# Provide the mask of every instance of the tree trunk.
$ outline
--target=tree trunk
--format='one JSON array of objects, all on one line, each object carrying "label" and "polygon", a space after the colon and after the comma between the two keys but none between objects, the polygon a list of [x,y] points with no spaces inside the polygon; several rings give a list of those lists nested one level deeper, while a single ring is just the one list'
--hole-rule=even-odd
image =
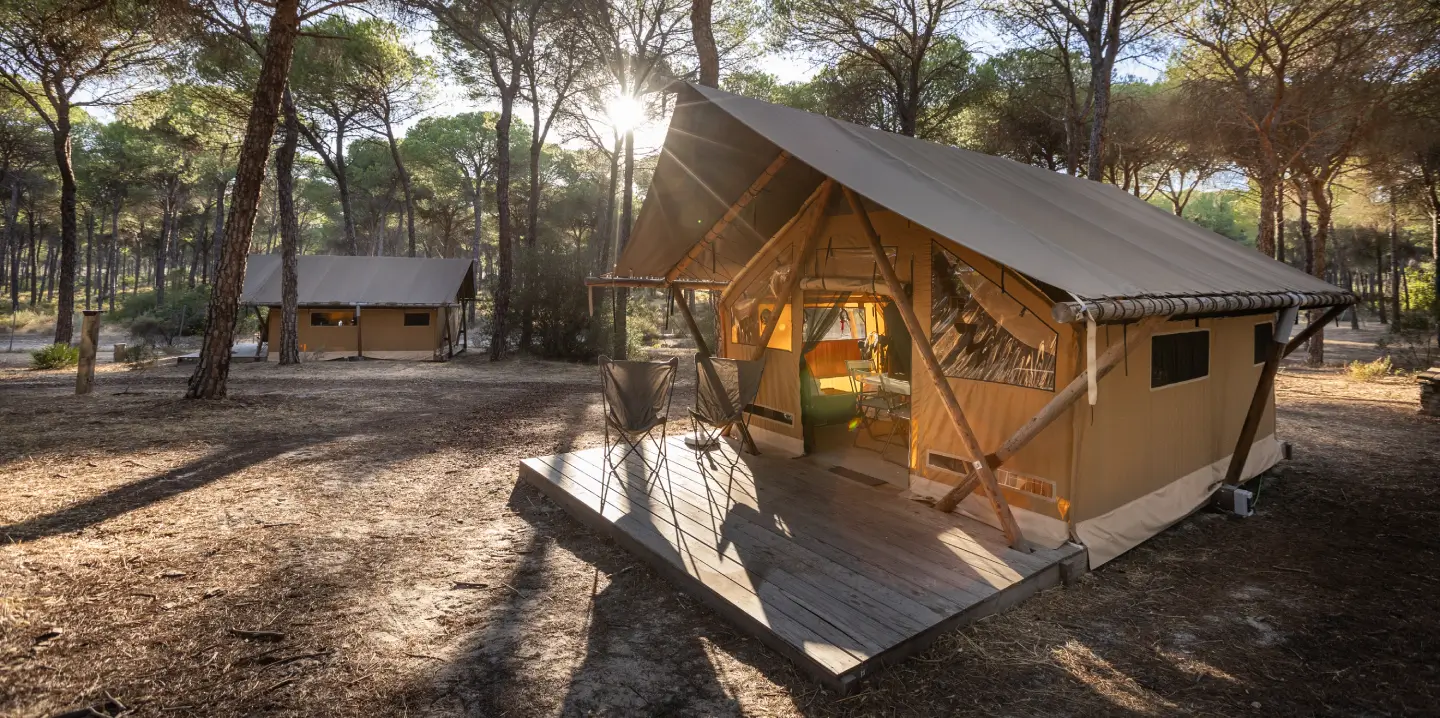
[{"label": "tree trunk", "polygon": [[395,163],[402,186],[404,201],[404,210],[407,228],[408,248],[408,257],[417,257],[417,240],[414,215],[414,203],[412,190],[411,179],[402,159],[389,117],[388,111],[383,119],[386,136],[393,162]]},{"label": "tree trunk", "polygon": [[90,309],[92,297],[93,261],[94,219],[92,211],[87,207],[86,217],[87,223],[87,232],[85,244],[85,272],[84,283],[85,287],[84,300],[84,309]]},{"label": "tree trunk", "polygon": [[[1277,205],[1275,215],[1275,259],[1283,263],[1286,259],[1285,207],[1285,189],[1283,179],[1276,187]],[[1300,211],[1303,217],[1304,211],[1304,206],[1302,203]]]},{"label": "tree trunk", "polygon": [[21,187],[19,181],[13,181],[11,188],[10,202],[6,217],[7,223],[7,243],[10,248],[9,286],[10,302],[12,312],[18,310],[20,282],[20,271],[21,249],[16,225],[18,220],[19,202]]},{"label": "tree trunk", "polygon": [[244,140],[239,156],[232,200],[208,311],[206,330],[196,370],[189,381],[186,398],[220,399],[225,397],[232,347],[246,260],[269,157],[269,146],[275,130],[279,108],[298,31],[298,0],[277,0],[270,23],[265,53],[255,91]]},{"label": "tree trunk", "polygon": [[[1309,193],[1303,186],[1297,189],[1298,199],[1299,226],[1303,253],[1303,269],[1308,274],[1314,274],[1314,255],[1312,226],[1309,220]],[[1281,246],[1277,240],[1277,248]]]},{"label": "tree trunk", "polygon": [[298,120],[291,92],[287,87],[283,95],[283,112],[284,118],[281,145],[276,149],[275,168],[280,225],[282,262],[282,298],[281,339],[278,363],[283,366],[300,363],[298,339],[298,258],[299,226],[295,208],[293,167],[298,138]]},{"label": "tree trunk", "polygon": [[1260,213],[1257,231],[1256,247],[1259,252],[1270,257],[1276,256],[1276,246],[1274,230],[1276,221],[1277,205],[1276,188],[1278,184],[1277,173],[1262,172],[1261,176],[1257,178],[1261,192]]},{"label": "tree trunk", "polygon": [[119,216],[122,206],[121,200],[116,199],[112,206],[112,231],[109,252],[107,275],[108,286],[107,293],[109,304],[109,310],[113,312],[118,283],[119,242],[120,244],[118,225]]},{"label": "tree trunk", "polygon": [[[1087,178],[1100,182],[1103,167],[1105,130],[1108,117],[1114,59],[1119,39],[1113,38],[1103,52],[1098,40],[1090,43],[1091,85],[1093,89],[1092,114],[1088,151]],[[1091,26],[1097,35],[1100,31],[1099,24],[1107,3],[1092,1],[1092,10],[1097,7],[1101,8],[1100,15],[1091,12]],[[1111,21],[1118,23],[1118,18]]]},{"label": "tree trunk", "polygon": [[511,212],[510,201],[511,162],[510,157],[510,133],[514,100],[519,83],[518,66],[512,71],[510,84],[500,92],[501,111],[496,123],[496,181],[498,256],[498,274],[495,291],[490,352],[490,360],[497,361],[504,356],[508,339],[508,317],[513,271]]},{"label": "tree trunk", "polygon": [[335,176],[340,200],[345,238],[350,255],[354,256],[358,255],[358,242],[351,202],[345,159],[344,130],[342,125],[337,122],[336,135],[336,149],[334,161],[336,171]]},{"label": "tree trunk", "polygon": [[[481,269],[480,259],[483,236],[483,213],[482,184],[478,175],[472,180],[467,170],[466,180],[471,196],[474,226],[472,240],[472,259],[474,271],[478,273]],[[476,314],[475,302],[471,301],[468,306],[467,327],[474,327]],[[481,278],[477,277],[477,281]]]},{"label": "tree trunk", "polygon": [[[1329,194],[1325,190],[1325,181],[1318,179],[1309,180],[1309,188],[1301,196],[1302,202],[1308,199],[1313,199],[1316,211],[1316,224],[1312,231],[1308,218],[1307,208],[1302,204],[1301,226],[1302,234],[1305,238],[1307,269],[1312,276],[1324,279],[1327,271],[1327,244],[1333,208]],[[1311,366],[1322,366],[1324,362],[1324,329],[1322,328],[1309,339],[1307,364]],[[1321,310],[1310,310],[1310,321],[1317,321],[1323,313]]]},{"label": "tree trunk", "polygon": [[77,186],[71,158],[71,131],[69,98],[63,96],[55,108],[56,129],[54,136],[54,153],[61,180],[60,211],[61,215],[60,258],[60,295],[57,308],[55,344],[70,344],[73,334],[73,319],[77,253]]},{"label": "tree trunk", "polygon": [[172,198],[168,192],[163,204],[160,234],[157,241],[155,256],[154,274],[153,278],[157,309],[164,303],[166,284],[165,274],[167,269],[169,236],[172,219]]},{"label": "tree trunk", "polygon": [[[624,249],[630,236],[633,213],[634,183],[634,130],[625,132],[625,162],[624,167],[623,196],[618,230],[617,257]],[[628,328],[627,324],[628,304],[628,289],[616,287],[614,301],[614,358],[623,360],[628,358]]]},{"label": "tree trunk", "polygon": [[[536,300],[533,291],[529,291],[539,270],[534,261],[538,244],[539,209],[541,187],[540,172],[543,138],[540,132],[541,122],[540,102],[532,102],[532,140],[529,150],[529,169],[526,226],[526,235],[522,253],[526,260],[522,265],[522,310],[519,348],[529,351],[532,342],[534,317],[533,305]],[[536,83],[531,81],[532,94],[538,95]]]},{"label": "tree trunk", "polygon": [[1399,326],[1401,314],[1400,282],[1401,272],[1398,214],[1398,204],[1395,192],[1391,191],[1389,200],[1388,213],[1389,226],[1388,235],[1390,250],[1391,288],[1392,292],[1391,301],[1391,315],[1394,319],[1394,326]]},{"label": "tree trunk", "polygon": [[[207,266],[205,275],[207,283],[211,282],[216,275],[215,266],[220,254],[220,245],[223,240],[224,232],[225,192],[229,183],[222,177],[216,184],[215,210],[210,245],[207,251]],[[118,218],[118,202],[116,212]]]},{"label": "tree trunk", "polygon": [[693,40],[699,60],[699,71],[698,84],[708,87],[718,88],[719,74],[719,56],[713,33],[712,18],[712,8],[713,0],[692,0],[691,17]]}]

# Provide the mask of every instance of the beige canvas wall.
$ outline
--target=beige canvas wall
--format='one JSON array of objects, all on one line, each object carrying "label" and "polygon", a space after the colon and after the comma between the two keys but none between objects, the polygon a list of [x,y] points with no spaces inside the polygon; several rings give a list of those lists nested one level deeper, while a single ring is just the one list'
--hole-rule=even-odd
[{"label": "beige canvas wall", "polygon": [[[1209,376],[1161,388],[1151,388],[1151,341],[1132,348],[1127,369],[1123,364],[1100,382],[1098,404],[1092,408],[1083,404],[1071,419],[1078,440],[1076,485],[1071,498],[1075,521],[1083,521],[1114,510],[1228,457],[1233,451],[1261,369],[1254,361],[1254,324],[1270,320],[1264,317],[1240,317],[1168,322],[1157,334],[1202,330],[1209,332]],[[1097,352],[1126,339],[1119,327],[1097,328]],[[1273,395],[1262,419],[1257,438],[1273,437],[1275,430]]]},{"label": "beige canvas wall", "polygon": [[[441,339],[445,329],[443,322],[454,320],[459,311],[448,312],[448,308],[368,308],[361,309],[361,326],[315,326],[311,324],[311,312],[339,311],[349,313],[350,309],[300,308],[297,313],[297,337],[303,354],[331,358],[355,354],[362,342],[365,356],[376,358],[444,358],[438,353],[443,347]],[[271,307],[267,330],[272,353],[278,350],[280,339],[280,307]],[[430,316],[429,326],[404,326],[404,314],[422,312]]]}]

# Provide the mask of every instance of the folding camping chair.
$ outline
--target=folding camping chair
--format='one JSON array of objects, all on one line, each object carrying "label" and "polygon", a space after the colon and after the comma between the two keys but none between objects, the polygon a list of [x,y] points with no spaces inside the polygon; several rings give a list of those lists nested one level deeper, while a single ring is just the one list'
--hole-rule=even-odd
[{"label": "folding camping chair", "polygon": [[[739,432],[742,446],[754,446],[749,434],[746,408],[754,402],[758,394],[765,362],[763,358],[756,360],[742,360],[710,357],[696,354],[697,381],[696,406],[690,412],[692,423],[692,438],[686,441],[699,454],[721,446],[720,439],[724,432],[733,427]],[[740,459],[738,449],[727,467],[732,473]]]},{"label": "folding camping chair", "polygon": [[[645,469],[645,482],[648,486],[651,477],[657,477],[665,459],[666,425],[678,363],[676,357],[664,362],[614,361],[602,355],[599,360],[602,383],[602,399],[605,423],[605,470],[611,470],[634,454],[639,457]],[[642,445],[646,438],[653,440],[653,430],[660,429],[659,455],[652,465],[643,452]],[[612,446],[618,446],[622,441],[627,447],[618,462],[614,461]],[[611,437],[612,428],[621,440],[612,444]]]}]

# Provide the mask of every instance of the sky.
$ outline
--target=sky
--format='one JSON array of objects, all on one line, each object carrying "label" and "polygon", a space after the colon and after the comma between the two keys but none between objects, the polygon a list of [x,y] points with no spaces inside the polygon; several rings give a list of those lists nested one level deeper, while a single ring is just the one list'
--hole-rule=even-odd
[{"label": "sky", "polygon": [[[772,50],[764,53],[755,62],[755,69],[771,74],[784,83],[801,82],[811,79],[823,67],[820,59],[802,53]],[[471,98],[466,90],[443,75],[428,115],[451,115],[469,111],[497,109],[492,102],[478,102]],[[986,22],[972,22],[963,34],[972,51],[983,58],[1003,51],[1014,45]],[[642,155],[657,151],[663,142],[668,118],[653,118],[636,128],[636,150]],[[419,53],[432,59],[439,68],[444,68],[443,59],[431,39],[429,28],[415,28],[407,34],[407,43]],[[1159,79],[1163,68],[1159,62],[1127,60],[1117,64],[1117,75],[1137,77],[1149,81]],[[569,139],[561,144],[573,148],[584,147],[584,142]],[[609,129],[602,123],[597,123],[597,129],[608,135]],[[412,120],[405,129],[416,121]]]}]

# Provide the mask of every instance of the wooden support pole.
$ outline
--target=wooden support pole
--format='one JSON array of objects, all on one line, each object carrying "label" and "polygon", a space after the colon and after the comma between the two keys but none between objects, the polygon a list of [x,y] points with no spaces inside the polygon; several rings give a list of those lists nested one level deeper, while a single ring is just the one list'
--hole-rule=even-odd
[{"label": "wooden support pole", "polygon": [[791,157],[790,153],[782,150],[745,192],[729,207],[725,213],[670,271],[666,273],[666,281],[673,281],[712,244],[740,213],[768,184],[782,167],[786,165]]},{"label": "wooden support pole", "polygon": [[682,289],[674,285],[670,286],[670,292],[697,346],[697,352],[705,356],[710,356],[711,352],[702,334],[687,302]]},{"label": "wooden support pole", "polygon": [[1310,323],[1285,345],[1281,358],[1287,357],[1301,346],[1312,336],[1320,330],[1330,321],[1352,305],[1337,305],[1329,308],[1320,318]]},{"label": "wooden support pole", "polygon": [[[1282,309],[1275,325],[1271,343],[1267,346],[1265,361],[1233,454],[1223,483],[1233,485],[1238,484],[1257,432],[1261,418],[1272,394],[1279,362],[1283,357],[1298,311],[1295,307]],[[1310,326],[1323,326],[1326,319]]]},{"label": "wooden support pole", "polygon": [[944,374],[923,328],[883,247],[881,240],[859,198],[847,187],[842,187],[845,197],[860,221],[861,226],[870,245],[880,272],[891,291],[895,303],[942,401],[969,455],[974,458],[973,465],[996,513],[1010,546],[1018,551],[1029,552],[1029,546],[1000,489],[994,473],[984,459],[984,454]]},{"label": "wooden support pole", "polygon": [[[760,267],[754,259],[768,255],[773,248],[781,244],[789,231],[819,199],[828,202],[833,186],[833,180],[826,178],[811,193],[792,217],[788,219],[784,225],[772,235],[760,249],[756,251],[752,260],[740,269],[719,296],[719,303],[723,305],[732,292],[744,286],[750,275]],[[823,218],[824,203],[818,210]]]},{"label": "wooden support pole", "polygon": [[[1078,375],[1048,403],[994,452],[986,456],[987,463],[993,468],[999,466],[1012,457],[1050,425],[1082,396],[1086,395],[1088,386],[1088,370]],[[1122,342],[1112,345],[1097,360],[1094,369],[1098,381],[1119,365],[1126,355],[1142,344],[1167,321],[1167,317],[1157,316],[1144,319],[1127,334]],[[944,506],[947,498],[936,506]]]},{"label": "wooden support pole", "polygon": [[99,333],[99,310],[83,310],[79,363],[77,368],[76,395],[84,395],[90,393],[93,383]]},{"label": "wooden support pole", "polygon": [[[834,181],[828,178],[822,184],[819,191],[815,221],[803,239],[793,260],[790,274],[783,285],[777,298],[777,307],[770,325],[762,328],[762,332],[758,341],[755,359],[759,359],[764,353],[770,339],[778,326],[782,308],[786,304],[792,304],[801,279],[803,258],[811,253],[817,245],[823,223],[823,211],[834,185]],[[803,307],[792,307],[792,321],[799,322],[803,315]]]}]

